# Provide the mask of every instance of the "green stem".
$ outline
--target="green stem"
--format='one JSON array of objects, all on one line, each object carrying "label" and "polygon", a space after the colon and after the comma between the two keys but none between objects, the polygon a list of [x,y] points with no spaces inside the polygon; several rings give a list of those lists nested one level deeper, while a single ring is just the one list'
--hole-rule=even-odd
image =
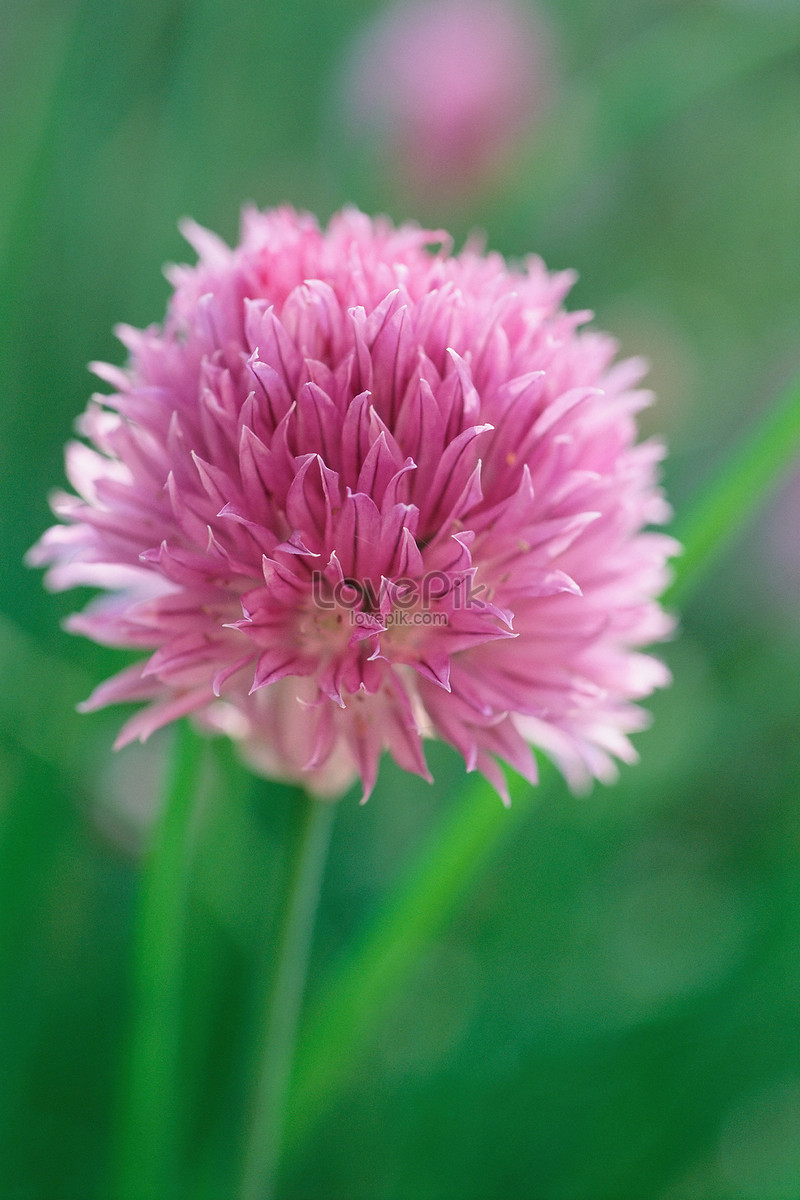
[{"label": "green stem", "polygon": [[112,1194],[120,1200],[152,1200],[177,1196],[180,1114],[179,1060],[180,1049],[182,972],[182,949],[190,857],[189,829],[205,745],[185,721],[176,727],[171,768],[142,877],[134,965],[133,992],[133,1022],[122,1107],[117,1182]]},{"label": "green stem", "polygon": [[553,772],[545,763],[540,790],[533,790],[517,777],[511,782],[512,806],[506,810],[483,778],[438,825],[415,862],[329,980],[305,1023],[294,1072],[286,1150],[296,1152],[319,1114],[345,1081],[364,1043],[379,1026],[390,998],[397,993],[474,882],[508,836],[528,817],[533,803],[552,782]]},{"label": "green stem", "polygon": [[254,1057],[258,1065],[254,1092],[248,1119],[240,1200],[268,1200],[272,1195],[283,1135],[284,1115],[298,1022],[305,986],[314,923],[335,812],[335,804],[313,798],[298,789],[297,810],[298,827],[294,861],[288,876],[275,953],[263,993],[263,1007],[259,1027],[261,1040]]},{"label": "green stem", "polygon": [[683,555],[675,562],[675,579],[663,599],[668,606],[681,605],[744,526],[755,514],[769,494],[776,488],[787,469],[800,456],[800,377],[796,377],[775,402],[773,406],[730,456],[689,509],[687,516],[676,524],[675,535],[684,546]]}]

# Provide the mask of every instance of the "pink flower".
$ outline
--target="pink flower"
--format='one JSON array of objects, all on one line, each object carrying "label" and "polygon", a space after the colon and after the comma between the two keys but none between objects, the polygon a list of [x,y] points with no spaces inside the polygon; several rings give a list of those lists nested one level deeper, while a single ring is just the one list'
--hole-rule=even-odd
[{"label": "pink flower", "polygon": [[184,228],[201,261],[169,271],[175,289],[163,327],[118,329],[131,357],[127,368],[93,367],[116,391],[93,399],[78,426],[85,440],[67,447],[67,475],[78,496],[59,494],[53,507],[60,520],[31,553],[55,589],[88,584],[105,590],[68,627],[95,640],[149,654],[95,690],[87,710],[122,701],[148,702],[123,728],[120,746],[188,713],[236,738],[258,768],[333,794],[359,774],[368,795],[384,748],[405,768],[428,778],[421,739],[434,735],[451,743],[505,795],[500,758],[533,781],[537,773],[529,744],[545,749],[575,786],[615,774],[611,757],[634,758],[627,734],[646,723],[634,702],[668,680],[664,666],[638,650],[672,628],[655,599],[665,584],[672,539],[642,528],[669,515],[654,479],[663,448],[655,441],[637,445],[634,415],[650,398],[634,386],[643,369],[636,360],[612,364],[616,344],[603,334],[578,330],[589,315],[560,308],[572,275],[550,275],[535,257],[518,269],[472,248],[450,257],[445,236],[344,211],[322,232],[312,217],[285,210],[244,212],[241,244],[233,250],[192,223]]},{"label": "pink flower", "polygon": [[503,170],[526,130],[534,126],[543,108],[548,88],[544,34],[530,12],[509,0],[406,0],[382,11],[355,43],[345,69],[344,89],[350,124],[357,133],[376,137],[398,174],[418,192],[457,192],[489,182],[494,174]]}]

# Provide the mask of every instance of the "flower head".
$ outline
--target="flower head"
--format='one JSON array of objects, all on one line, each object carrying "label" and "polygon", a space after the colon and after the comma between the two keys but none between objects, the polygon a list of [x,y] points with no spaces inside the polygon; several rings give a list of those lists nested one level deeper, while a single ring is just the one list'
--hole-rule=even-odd
[{"label": "flower head", "polygon": [[532,11],[510,0],[400,0],[379,13],[356,41],[346,64],[343,85],[350,126],[358,134],[370,136],[387,149],[389,162],[396,165],[403,182],[422,195],[447,193],[453,195],[491,181],[504,167],[526,131],[535,125],[545,104],[548,87],[546,41],[541,20],[534,20]]},{"label": "flower head", "polygon": [[170,270],[174,291],[163,326],[117,331],[130,354],[128,367],[93,366],[115,392],[93,397],[67,450],[67,475],[77,495],[58,494],[53,509],[61,519],[31,553],[56,589],[89,584],[104,590],[68,627],[98,641],[148,654],[98,688],[86,708],[123,701],[147,702],[122,729],[121,745],[188,713],[236,738],[256,767],[334,794],[359,774],[368,795],[384,748],[405,768],[428,777],[421,739],[437,735],[505,791],[499,758],[534,780],[532,745],[545,749],[574,784],[613,775],[612,757],[633,758],[627,735],[645,722],[634,702],[667,680],[665,668],[639,649],[671,629],[655,599],[664,585],[671,538],[642,528],[668,515],[655,479],[662,448],[655,441],[636,445],[635,413],[649,398],[633,386],[642,372],[638,361],[614,363],[615,343],[603,334],[579,330],[589,314],[562,310],[571,275],[549,274],[535,257],[519,268],[471,248],[451,257],[445,236],[344,211],[323,231],[310,216],[286,210],[244,212],[241,242],[234,250],[192,223],[183,228],[200,263]]}]

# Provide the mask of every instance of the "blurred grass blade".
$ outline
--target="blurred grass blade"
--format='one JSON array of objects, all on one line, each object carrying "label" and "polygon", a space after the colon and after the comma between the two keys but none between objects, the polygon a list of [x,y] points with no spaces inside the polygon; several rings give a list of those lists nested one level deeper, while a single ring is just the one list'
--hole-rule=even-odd
[{"label": "blurred grass blade", "polygon": [[132,1025],[120,1119],[119,1159],[115,1166],[117,1178],[110,1194],[122,1200],[145,1200],[176,1195],[182,1115],[179,1063],[183,981],[183,940],[191,849],[190,824],[201,773],[205,744],[185,720],[176,727],[170,773],[142,877],[134,964]]},{"label": "blurred grass blade", "polygon": [[592,84],[601,109],[594,149],[597,160],[608,160],[612,155],[644,140],[656,129],[716,91],[749,75],[795,49],[800,41],[800,23],[793,13],[785,20],[777,12],[768,17],[756,12],[729,13],[723,22],[715,8],[685,6],[632,41],[601,67]]},{"label": "blurred grass blade", "polygon": [[76,25],[76,6],[67,3],[59,7],[30,5],[24,20],[12,20],[7,12],[3,24],[3,45],[0,51],[0,68],[3,74],[0,96],[0,159],[4,165],[0,185],[0,276],[2,276],[15,224],[20,218],[42,148],[48,137],[49,124],[57,106],[57,98]]},{"label": "blurred grass blade", "polygon": [[793,462],[800,462],[800,375],[791,383],[713,478],[683,518],[678,519],[674,533],[684,547],[684,553],[675,563],[675,578],[663,600],[668,605],[680,605],[696,587],[742,528],[755,514]]},{"label": "blurred grass blade", "polygon": [[796,50],[800,42],[800,22],[794,13],[728,12],[723,21],[715,10],[686,5],[618,48],[613,54],[571,82],[544,129],[519,163],[517,183],[498,204],[498,211],[485,221],[488,227],[514,228],[516,240],[528,244],[532,220],[558,213],[565,198],[575,193],[621,154],[632,151],[704,99],[747,78]]},{"label": "blurred grass blade", "polygon": [[313,931],[337,804],[314,797],[297,787],[295,800],[294,855],[284,891],[281,917],[274,957],[270,958],[263,982],[258,1027],[253,1038],[254,1090],[248,1116],[241,1195],[242,1200],[268,1200],[273,1194],[285,1122],[285,1106],[293,1059],[297,1028],[306,982]]},{"label": "blurred grass blade", "polygon": [[0,730],[30,754],[78,780],[84,779],[94,748],[86,735],[86,721],[76,711],[76,704],[90,694],[95,682],[87,673],[56,655],[8,618],[0,614],[0,676],[4,685],[0,692]]},{"label": "blurred grass blade", "polygon": [[[328,980],[311,1009],[299,1046],[294,1082],[288,1110],[287,1153],[298,1150],[316,1120],[346,1080],[363,1045],[378,1028],[389,1000],[398,993],[422,956],[447,923],[468,890],[505,839],[525,821],[543,787],[552,786],[554,773],[547,768],[538,790],[517,779],[513,782],[511,810],[502,809],[488,784],[480,780],[428,840],[415,862]],[[684,599],[741,526],[755,512],[782,471],[800,451],[800,380],[796,380],[766,415],[748,441],[715,475],[679,526],[678,535],[685,540],[686,552],[676,565],[676,577],[667,600]]]},{"label": "blurred grass blade", "polygon": [[300,1041],[294,1080],[289,1102],[286,1142],[287,1155],[294,1151],[345,1080],[361,1048],[380,1023],[388,1000],[396,994],[480,873],[496,853],[504,839],[526,819],[534,801],[551,779],[551,772],[544,763],[545,781],[535,790],[515,778],[512,784],[512,806],[506,810],[489,784],[480,777],[432,836],[403,880],[330,979],[313,1008]]}]

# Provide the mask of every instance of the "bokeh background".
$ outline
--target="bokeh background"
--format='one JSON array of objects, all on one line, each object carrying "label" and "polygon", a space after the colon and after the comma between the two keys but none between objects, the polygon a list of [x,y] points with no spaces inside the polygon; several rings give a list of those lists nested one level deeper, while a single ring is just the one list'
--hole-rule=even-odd
[{"label": "bokeh background", "polygon": [[[159,792],[170,732],[113,757],[110,750],[120,713],[78,717],[73,708],[123,657],[70,638],[58,628],[77,596],[49,596],[21,559],[49,522],[47,491],[63,484],[62,447],[92,388],[88,360],[123,361],[111,326],[159,321],[168,295],[162,264],[191,258],[176,229],[185,214],[235,239],[241,202],[291,203],[326,217],[345,202],[450,229],[459,245],[473,230],[509,256],[540,252],[550,267],[580,270],[570,306],[591,308],[627,352],[648,355],[660,403],[643,417],[644,432],[669,439],[665,484],[680,513],[800,366],[800,6],[790,0],[549,0],[525,9],[534,77],[517,84],[525,109],[494,158],[414,144],[435,122],[405,125],[375,89],[377,3],[315,0],[1,0],[0,5],[0,545],[0,1195],[5,1200],[108,1200],[112,1136],[130,1016],[130,963],[140,857]],[[690,598],[679,637],[664,649],[675,686],[653,699],[654,727],[637,738],[642,764],[580,799],[553,782],[495,850],[433,942],[350,1056],[346,1078],[309,1117],[297,1114],[280,1185],[286,1199],[797,1200],[800,1184],[800,481],[788,483]],[[291,805],[284,792],[252,781],[223,745],[210,745],[193,837],[183,1056],[185,1113],[181,1196],[222,1200],[232,1194],[253,985],[269,938]],[[386,767],[366,809],[348,796],[338,816],[312,962],[310,1000],[425,839],[463,796],[466,778],[456,756],[433,747],[434,787]]]}]

